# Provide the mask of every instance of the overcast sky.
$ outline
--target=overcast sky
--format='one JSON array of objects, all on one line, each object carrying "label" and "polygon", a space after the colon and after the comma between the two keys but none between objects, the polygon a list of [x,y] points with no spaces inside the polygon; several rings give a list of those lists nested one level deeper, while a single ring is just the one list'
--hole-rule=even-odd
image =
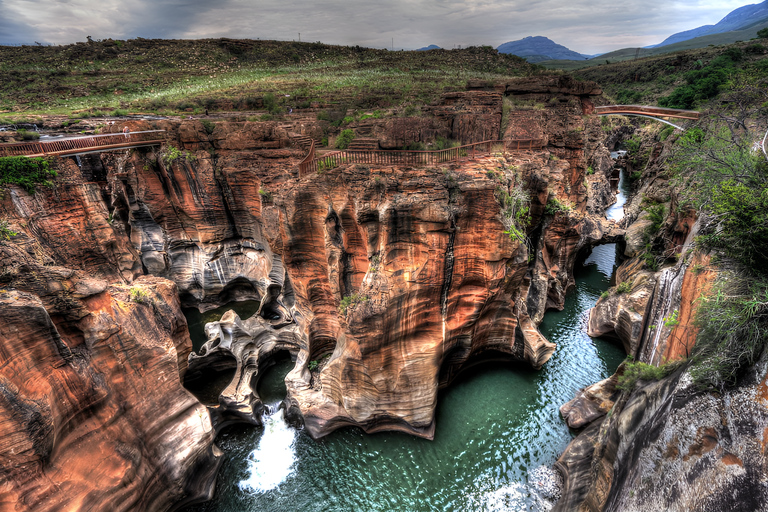
[{"label": "overcast sky", "polygon": [[39,42],[62,44],[83,41],[90,35],[93,39],[164,38],[210,38],[219,37],[292,40],[315,41],[332,44],[390,47],[412,49],[434,44],[448,49],[463,45],[489,45],[496,47],[505,42],[538,35],[545,36],[580,53],[593,54],[621,48],[657,44],[673,33],[715,23],[732,10],[748,3],[743,0],[652,0],[625,2],[610,0],[336,0],[123,0],[0,0],[0,45]]}]

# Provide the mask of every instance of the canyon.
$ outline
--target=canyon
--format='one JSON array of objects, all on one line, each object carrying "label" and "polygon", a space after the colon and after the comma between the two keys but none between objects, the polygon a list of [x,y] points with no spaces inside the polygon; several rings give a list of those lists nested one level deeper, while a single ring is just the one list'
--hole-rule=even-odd
[{"label": "canyon", "polygon": [[[669,205],[669,184],[648,169],[662,164],[664,145],[651,140],[651,163],[620,224],[605,218],[605,209],[614,201],[615,169],[610,153],[624,126],[607,135],[592,109],[601,92],[597,84],[559,76],[540,76],[497,83],[469,82],[467,90],[447,92],[417,117],[384,117],[354,121],[357,135],[377,139],[384,150],[443,137],[469,142],[542,139],[542,150],[503,151],[434,166],[343,164],[300,177],[298,167],[307,152],[300,137],[321,139],[330,127],[310,109],[277,121],[251,121],[233,116],[216,119],[129,119],[107,126],[110,131],[166,130],[167,143],[161,150],[141,149],[58,159],[55,185],[30,194],[15,185],[3,188],[0,215],[17,234],[0,244],[0,357],[1,507],[25,510],[167,510],[210,499],[221,457],[215,435],[231,423],[260,424],[265,405],[256,389],[262,374],[281,357],[291,359],[283,405],[286,418],[317,440],[345,426],[360,427],[364,432],[399,431],[429,439],[435,437],[437,394],[471,366],[498,360],[542,369],[557,347],[536,329],[548,309],[561,309],[574,284],[573,265],[598,244],[623,242],[625,260],[617,271],[616,283],[629,283],[629,293],[614,289],[598,301],[587,322],[590,335],[612,336],[637,360],[657,364],[689,354],[695,334],[691,322],[694,299],[713,282],[708,256],[691,248],[698,226],[696,214],[670,205],[663,222],[666,261],[659,271],[642,266],[641,235],[650,223],[640,203],[645,196]],[[763,446],[765,365],[761,363],[748,385],[718,398],[693,390],[682,369],[631,394],[615,389],[618,375],[585,389],[561,411],[570,427],[582,430],[555,465],[566,480],[556,510],[644,510],[645,502],[676,510],[701,509],[759,484],[766,462]],[[256,315],[241,319],[233,310],[205,326],[207,340],[195,354],[181,308],[211,309],[245,299],[260,302]],[[233,376],[219,392],[217,403],[203,405],[186,389],[228,372]],[[510,197],[525,197],[523,221],[507,208]],[[690,481],[719,483],[694,497],[686,491]],[[665,493],[654,492],[655,484],[673,478],[678,484]],[[742,498],[739,503],[764,505],[764,493]],[[525,236],[510,236],[517,221]]]}]

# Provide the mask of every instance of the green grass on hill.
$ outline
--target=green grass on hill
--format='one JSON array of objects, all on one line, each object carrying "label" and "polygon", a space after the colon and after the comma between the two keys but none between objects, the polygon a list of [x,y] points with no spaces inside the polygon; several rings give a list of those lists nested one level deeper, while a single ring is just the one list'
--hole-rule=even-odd
[{"label": "green grass on hill", "polygon": [[592,59],[575,61],[571,60],[554,60],[537,62],[547,68],[568,71],[573,71],[590,67],[631,60],[639,58],[663,55],[682,51],[700,49],[715,46],[728,45],[734,43],[749,41],[757,37],[757,31],[768,27],[768,21],[761,21],[745,29],[698,37],[677,43],[655,48],[625,48],[606,53]]},{"label": "green grass on hill", "polygon": [[607,102],[619,104],[638,104],[659,105],[677,108],[699,108],[722,92],[728,90],[733,82],[743,79],[764,82],[768,75],[768,40],[758,40],[719,47],[710,47],[654,57],[648,57],[578,70],[572,73],[576,78],[596,81],[602,86]]},{"label": "green grass on hill", "polygon": [[307,106],[312,102],[331,103],[363,101],[364,107],[397,105],[407,101],[430,102],[446,90],[464,88],[469,79],[499,80],[507,77],[540,73],[543,69],[515,56],[500,54],[491,47],[473,47],[460,50],[438,50],[427,52],[401,52],[310,43],[221,39],[211,40],[139,40],[105,40],[62,46],[0,47],[0,112],[71,113],[86,109],[112,110],[118,108],[134,111],[184,111],[196,109],[253,110],[264,108],[264,96],[271,93],[278,101],[266,107],[278,108],[284,105]]}]

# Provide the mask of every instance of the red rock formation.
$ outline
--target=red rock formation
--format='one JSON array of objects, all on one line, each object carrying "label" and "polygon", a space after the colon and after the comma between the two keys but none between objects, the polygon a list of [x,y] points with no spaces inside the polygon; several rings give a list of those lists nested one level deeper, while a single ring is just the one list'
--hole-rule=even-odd
[{"label": "red rock formation", "polygon": [[[299,179],[296,165],[305,152],[288,144],[288,131],[275,123],[221,122],[211,130],[192,120],[180,123],[131,121],[131,129],[167,128],[169,145],[160,152],[144,150],[86,158],[82,169],[70,161],[62,164],[63,180],[56,191],[42,189],[33,198],[14,188],[2,201],[2,215],[23,234],[13,242],[49,261],[76,267],[110,282],[133,282],[142,271],[175,281],[182,302],[205,309],[234,299],[253,298],[263,301],[258,316],[245,321],[229,315],[211,329],[205,354],[214,354],[214,364],[236,366],[235,378],[222,396],[216,418],[217,426],[234,418],[255,422],[261,404],[253,389],[259,371],[279,349],[292,351],[297,365],[287,378],[289,411],[317,438],[343,425],[357,425],[368,431],[401,430],[431,438],[437,392],[468,364],[489,359],[524,361],[538,369],[555,349],[535,328],[546,307],[562,307],[578,250],[606,236],[619,236],[614,226],[587,213],[585,138],[600,127],[583,117],[591,87],[558,79],[532,91],[516,82],[513,93],[545,105],[516,115],[507,137],[517,136],[525,125],[541,132],[550,145],[540,151],[495,156],[433,168],[344,166]],[[146,350],[159,357],[172,348],[164,341],[180,323],[177,310],[161,311],[125,301],[126,287],[107,287],[97,298],[82,297],[82,315],[65,324],[77,341],[97,317],[101,341],[127,346],[97,353],[128,365],[123,371],[179,384],[159,362],[145,373]],[[499,132],[502,93],[473,91],[446,95],[420,134],[450,126],[452,137],[486,138]],[[530,197],[530,247],[506,234],[498,194],[523,188]],[[162,397],[149,392],[147,403],[137,407],[133,394],[124,400],[133,425],[143,425],[145,410]],[[142,339],[135,330],[136,317],[158,325],[154,341]],[[382,134],[427,121],[382,120]],[[193,402],[178,398],[179,418],[195,417]],[[113,363],[91,356],[114,380],[121,373]],[[290,130],[309,134],[317,130],[303,118]],[[186,461],[192,461],[207,444],[197,440]],[[604,147],[590,146],[590,162],[606,152]],[[191,360],[190,371],[202,372],[205,358]],[[120,321],[128,325],[125,336],[112,332]],[[158,509],[185,493],[167,494]],[[146,387],[125,376],[125,385],[142,390]],[[546,206],[555,200],[566,207],[554,212]],[[316,371],[308,370],[311,360],[323,360]],[[157,476],[158,485],[168,484],[167,476]],[[90,347],[67,339],[67,346]]]},{"label": "red rock formation", "polygon": [[[131,286],[110,286],[79,271],[58,267],[42,267],[7,243],[0,243],[0,257],[4,270],[0,295],[0,494],[1,509],[45,511],[100,509],[129,510],[166,510],[174,504],[204,499],[211,494],[219,455],[213,444],[213,432],[207,412],[180,384],[180,372],[184,370],[191,344],[178,304],[176,287],[165,279],[142,277]],[[131,300],[131,292],[142,294],[142,304]]]}]

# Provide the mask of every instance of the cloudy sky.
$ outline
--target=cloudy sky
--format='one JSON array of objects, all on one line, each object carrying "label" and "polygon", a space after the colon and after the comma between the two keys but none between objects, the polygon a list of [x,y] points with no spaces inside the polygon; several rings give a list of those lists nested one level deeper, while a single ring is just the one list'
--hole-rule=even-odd
[{"label": "cloudy sky", "polygon": [[0,44],[31,44],[35,41],[58,44],[85,41],[88,35],[95,39],[162,38],[203,38],[220,37],[292,40],[313,41],[374,47],[390,47],[412,49],[433,44],[449,49],[462,45],[489,45],[496,47],[505,42],[537,35],[545,36],[580,53],[593,54],[620,48],[657,44],[673,33],[715,23],[732,10],[751,2],[742,0],[650,0],[627,2],[610,0],[308,0],[0,0]]}]

